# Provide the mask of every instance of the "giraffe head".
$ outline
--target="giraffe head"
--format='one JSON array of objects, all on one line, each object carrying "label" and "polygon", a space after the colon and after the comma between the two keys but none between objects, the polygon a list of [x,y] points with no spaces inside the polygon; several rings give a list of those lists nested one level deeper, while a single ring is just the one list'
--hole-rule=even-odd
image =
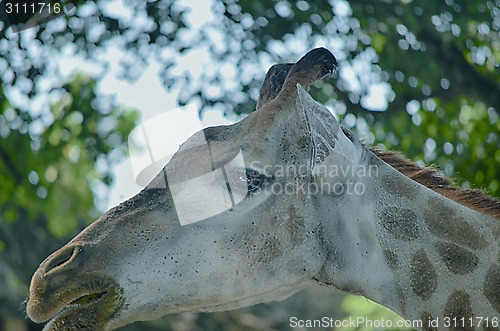
[{"label": "giraffe head", "polygon": [[[320,176],[329,177],[317,167],[328,158],[346,164],[357,163],[363,150],[340,125],[325,107],[315,102],[304,89],[314,80],[322,77],[334,67],[334,57],[324,49],[306,56],[299,66],[290,68],[282,90],[251,115],[234,125],[207,128],[188,139],[170,161],[142,192],[106,213],[67,244],[46,259],[33,276],[27,308],[28,315],[37,322],[49,321],[46,330],[61,330],[76,327],[91,329],[112,329],[137,320],[151,319],[170,313],[185,311],[211,311],[232,309],[260,302],[283,298],[312,283],[324,265],[328,255],[325,249],[318,212],[308,188]],[[338,177],[331,183],[342,187],[344,178]]]},{"label": "giraffe head", "polygon": [[[368,151],[348,130],[343,129],[326,108],[312,99],[306,90],[311,83],[331,72],[336,65],[334,56],[323,48],[308,52],[298,63],[274,66],[269,71],[260,94],[257,111],[234,125],[207,128],[188,139],[170,161],[141,193],[109,211],[43,262],[33,276],[27,310],[29,317],[38,322],[50,320],[45,330],[64,330],[77,327],[108,330],[139,320],[151,319],[173,312],[227,310],[285,297],[315,282],[351,293],[362,294],[389,307],[407,318],[418,318],[427,322],[446,317],[495,317],[499,314],[500,254],[500,227],[497,219],[470,209],[485,210],[460,200],[481,195],[454,190],[433,172],[397,158],[394,154]],[[490,201],[488,210],[499,210],[500,203]]]}]

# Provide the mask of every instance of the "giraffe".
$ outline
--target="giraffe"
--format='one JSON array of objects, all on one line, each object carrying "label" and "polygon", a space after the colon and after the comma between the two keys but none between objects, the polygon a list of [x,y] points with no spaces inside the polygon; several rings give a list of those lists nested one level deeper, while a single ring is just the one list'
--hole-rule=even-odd
[{"label": "giraffe", "polygon": [[[48,322],[44,330],[111,330],[135,321],[153,319],[166,314],[189,311],[223,311],[284,298],[312,284],[317,283],[341,291],[365,296],[393,310],[404,318],[422,321],[419,330],[474,329],[496,330],[500,314],[500,202],[478,192],[459,189],[432,169],[420,167],[397,153],[368,149],[348,130],[342,127],[328,109],[313,99],[306,90],[313,82],[333,73],[338,63],[328,49],[318,48],[309,52],[295,64],[277,64],[268,71],[261,90],[256,111],[234,125],[205,128],[188,139],[148,186],[134,197],[109,211],[41,263],[32,278],[26,314],[35,322]],[[221,210],[207,203],[209,217],[181,225],[183,209],[198,211],[203,199],[193,198],[213,195],[227,188],[225,199],[231,203]],[[219,169],[225,170],[198,186],[193,179],[209,176]],[[199,141],[206,141],[208,152],[199,145]],[[245,162],[233,162],[240,157]]]}]

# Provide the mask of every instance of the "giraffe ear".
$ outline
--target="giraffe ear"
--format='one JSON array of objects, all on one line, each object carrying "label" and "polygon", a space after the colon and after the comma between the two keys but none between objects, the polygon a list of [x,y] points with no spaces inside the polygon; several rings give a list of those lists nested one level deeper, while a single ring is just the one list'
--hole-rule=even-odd
[{"label": "giraffe ear", "polygon": [[306,90],[299,84],[297,84],[298,102],[304,113],[306,118],[306,124],[312,140],[313,153],[312,164],[313,169],[322,163],[333,164],[340,166],[353,166],[357,163],[361,155],[360,143],[352,137],[348,137],[337,120],[327,108],[314,100]]}]

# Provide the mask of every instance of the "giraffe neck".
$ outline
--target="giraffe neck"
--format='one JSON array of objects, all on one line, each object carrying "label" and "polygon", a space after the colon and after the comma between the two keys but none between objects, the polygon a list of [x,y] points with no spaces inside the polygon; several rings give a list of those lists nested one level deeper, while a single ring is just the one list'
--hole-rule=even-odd
[{"label": "giraffe neck", "polygon": [[[365,176],[356,180],[366,188],[363,194],[354,194],[344,201],[336,201],[333,216],[344,218],[345,229],[329,229],[343,238],[337,239],[345,242],[348,237],[350,242],[341,248],[332,246],[329,263],[318,277],[319,282],[331,284],[344,291],[363,295],[392,309],[406,319],[421,319],[426,329],[426,321],[438,319],[443,322],[445,317],[470,319],[477,324],[480,318],[500,318],[500,221],[474,211],[444,197],[404,176],[368,152],[364,159],[379,166],[376,176]],[[337,224],[331,217],[328,224]],[[343,264],[342,260],[349,261]],[[345,215],[350,215],[348,220]]]}]

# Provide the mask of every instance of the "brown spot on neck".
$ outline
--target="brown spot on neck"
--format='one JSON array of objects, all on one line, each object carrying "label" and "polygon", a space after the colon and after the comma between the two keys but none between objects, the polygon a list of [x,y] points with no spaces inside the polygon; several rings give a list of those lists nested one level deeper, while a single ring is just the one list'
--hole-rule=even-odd
[{"label": "brown spot on neck", "polygon": [[474,327],[470,325],[470,319],[475,316],[473,315],[470,299],[470,295],[463,291],[455,291],[449,298],[446,304],[444,313],[445,317],[462,321],[463,318],[464,323],[459,323],[450,325],[449,330],[474,330]]},{"label": "brown spot on neck", "polygon": [[397,207],[388,207],[381,210],[379,214],[380,221],[383,228],[396,238],[401,240],[410,241],[417,238],[419,234],[418,229],[417,216],[412,210],[408,209],[404,209]]},{"label": "brown spot on neck", "polygon": [[411,272],[410,278],[411,282],[411,287],[414,294],[415,294],[424,300],[428,300],[432,295],[435,291],[437,287],[437,275],[431,263],[428,259],[425,250],[421,249],[412,255]]},{"label": "brown spot on neck", "polygon": [[494,309],[500,313],[500,266],[495,264],[491,266],[486,275],[484,283],[484,294],[489,301],[491,305]]},{"label": "brown spot on neck", "polygon": [[429,209],[424,211],[424,220],[431,233],[436,236],[456,243],[462,246],[476,250],[485,248],[489,245],[480,234],[464,219],[458,216],[456,212],[439,199],[433,198],[428,198],[428,205]]},{"label": "brown spot on neck", "polygon": [[444,262],[447,268],[452,272],[456,274],[463,275],[473,271],[477,268],[479,261],[478,257],[466,249],[459,246],[453,243],[440,242],[435,244],[437,250]]},{"label": "brown spot on neck", "polygon": [[437,285],[437,276],[431,263],[427,257],[424,250],[421,249],[413,255],[411,263],[411,273],[410,277],[411,283],[411,288],[413,292],[418,296],[424,300],[429,300],[434,292],[436,291]]}]

